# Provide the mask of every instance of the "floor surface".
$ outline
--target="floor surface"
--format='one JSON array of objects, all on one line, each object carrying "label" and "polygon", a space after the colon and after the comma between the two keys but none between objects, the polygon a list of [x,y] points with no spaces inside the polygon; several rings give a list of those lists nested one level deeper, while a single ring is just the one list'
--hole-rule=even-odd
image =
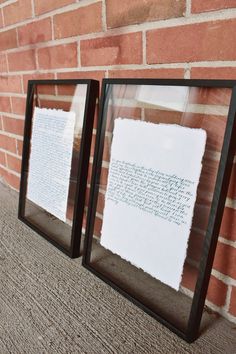
[{"label": "floor surface", "polygon": [[0,354],[12,353],[17,354],[43,354],[82,353],[95,354],[104,353],[166,354],[185,353],[204,354],[213,353],[236,354],[236,325],[229,322],[214,314],[208,315],[208,323],[200,337],[196,342],[190,345],[186,343],[93,275],[81,266],[81,259],[71,260],[17,219],[18,194],[0,184]]}]

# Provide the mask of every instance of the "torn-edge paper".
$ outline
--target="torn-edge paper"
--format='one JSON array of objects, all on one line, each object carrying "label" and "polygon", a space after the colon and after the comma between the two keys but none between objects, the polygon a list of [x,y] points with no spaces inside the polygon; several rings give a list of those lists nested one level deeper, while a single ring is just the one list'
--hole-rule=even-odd
[{"label": "torn-edge paper", "polygon": [[197,191],[202,165],[202,160],[205,148],[206,138],[206,132],[201,129],[195,129],[169,124],[157,124],[118,118],[115,122],[110,162],[101,236],[101,245],[178,291],[180,286],[192,220]]},{"label": "torn-edge paper", "polygon": [[34,111],[33,120],[33,124],[31,140],[31,150],[29,162],[29,170],[28,181],[27,198],[59,219],[65,222],[66,218],[67,205],[73,146],[74,137],[75,117],[75,112],[66,112],[62,110],[40,108],[36,107]]}]

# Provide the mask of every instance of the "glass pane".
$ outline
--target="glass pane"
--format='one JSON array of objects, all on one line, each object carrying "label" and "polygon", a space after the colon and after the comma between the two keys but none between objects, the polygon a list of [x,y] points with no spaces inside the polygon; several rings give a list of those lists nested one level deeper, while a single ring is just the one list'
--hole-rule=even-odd
[{"label": "glass pane", "polygon": [[[26,194],[25,215],[26,219],[53,240],[60,244],[67,250],[69,250],[71,245],[72,226],[75,204],[75,197],[77,178],[79,165],[81,140],[84,117],[85,104],[87,91],[87,84],[69,85],[47,85],[39,84],[35,86],[33,104],[32,127],[34,126],[35,108],[41,108],[61,110],[65,112],[75,112],[75,121],[72,128],[74,132],[72,137],[73,143],[70,167],[69,186],[68,197],[66,203],[66,216],[65,221],[59,218],[33,202],[28,197],[28,186]],[[28,170],[24,172],[28,182],[29,168],[31,161],[32,139],[32,133],[31,131],[30,150],[29,163]],[[51,130],[45,136],[55,138],[55,130],[52,123]],[[60,162],[60,157],[57,151],[49,151],[50,154],[54,155],[56,160]],[[45,188],[45,195],[50,194],[50,191]],[[50,165],[44,168],[50,169]],[[48,120],[53,119],[48,116]],[[60,165],[59,167],[58,171],[60,171]]]},{"label": "glass pane", "polygon": [[[106,122],[100,180],[96,185],[97,197],[93,234],[89,236],[93,238],[89,264],[101,274],[115,283],[120,288],[138,300],[155,313],[160,315],[182,330],[186,330],[194,291],[199,267],[199,262],[208,221],[220,159],[232,89],[207,87],[203,88],[180,86],[168,86],[117,84],[109,84],[107,88],[108,106],[103,118]],[[172,124],[190,128],[201,128],[206,132],[207,138],[200,179],[197,190],[197,195],[184,265],[181,284],[178,291],[174,290],[124,259],[101,246],[100,241],[104,210],[113,135],[114,123],[117,118],[126,118],[132,120],[138,120],[146,122]],[[159,154],[157,149],[153,154]],[[148,243],[148,231],[146,235]]]}]

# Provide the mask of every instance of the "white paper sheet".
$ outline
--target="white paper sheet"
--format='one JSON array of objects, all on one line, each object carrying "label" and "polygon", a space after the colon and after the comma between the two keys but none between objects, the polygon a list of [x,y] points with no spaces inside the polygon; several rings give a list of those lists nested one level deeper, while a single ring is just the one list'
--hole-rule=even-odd
[{"label": "white paper sheet", "polygon": [[74,138],[75,112],[66,112],[61,110],[43,109],[36,107],[34,112],[31,142],[31,150],[29,167],[27,198],[61,220],[66,222],[66,215],[69,186],[69,182],[71,166],[73,143]]},{"label": "white paper sheet", "polygon": [[201,163],[205,148],[206,134],[205,130],[187,128],[176,125],[157,124],[118,118],[115,122],[111,152],[111,158],[105,204],[101,237],[101,244],[106,248],[117,254],[174,289],[178,290],[181,281],[186,252],[196,197],[196,192],[201,170]]}]

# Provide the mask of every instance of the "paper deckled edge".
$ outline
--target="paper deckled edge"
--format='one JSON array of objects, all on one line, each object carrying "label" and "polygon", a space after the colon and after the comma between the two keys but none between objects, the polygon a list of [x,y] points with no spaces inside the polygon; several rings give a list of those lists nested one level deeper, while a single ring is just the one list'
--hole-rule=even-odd
[{"label": "paper deckled edge", "polygon": [[[202,171],[203,163],[202,163],[205,151],[207,138],[207,134],[205,130],[200,128],[190,128],[193,129],[201,129],[204,133],[205,131],[205,138],[203,146],[203,150],[201,154],[202,158],[201,159],[201,166],[199,171],[198,182],[196,186],[195,193],[195,197],[192,212],[192,216],[189,229],[189,236],[188,236],[184,259],[186,260],[187,256],[187,253],[189,245],[191,230],[193,222],[194,212],[195,206],[196,204],[198,187],[200,182],[200,179]],[[184,270],[184,261],[182,271],[180,278],[179,285],[178,291],[179,290],[183,276]]]},{"label": "paper deckled edge", "polygon": [[101,241],[100,243],[105,249],[109,251],[114,255],[118,256],[123,260],[124,260],[133,266],[137,267],[136,268],[141,270],[146,274],[150,276],[154,279],[157,280],[166,285],[177,291],[179,290],[179,287],[177,288],[174,287],[169,285],[168,283],[158,278],[154,275],[148,271],[136,264],[130,260],[127,259],[127,258],[120,255],[109,248],[107,248]]},{"label": "paper deckled edge", "polygon": [[119,117],[114,120],[114,121],[116,125],[116,121],[123,121],[132,122],[132,124],[143,124],[151,126],[160,126],[175,127],[187,130],[188,131],[198,131],[203,133],[204,136],[205,134],[205,138],[206,140],[207,136],[206,130],[205,130],[201,128],[193,128],[184,126],[174,123],[175,124],[169,123],[171,124],[165,123],[155,123],[147,121],[138,120],[126,118]]},{"label": "paper deckled edge", "polygon": [[[189,234],[185,251],[185,255],[184,260],[186,260],[186,257],[189,244],[191,230],[193,218],[194,216],[194,210],[197,197],[197,192],[199,184],[203,165],[202,162],[204,155],[206,145],[207,137],[207,131],[201,128],[194,128],[182,126],[177,124],[157,123],[150,122],[119,117],[114,120],[114,124],[116,124],[116,121],[132,121],[132,125],[134,123],[138,125],[139,123],[155,126],[159,125],[171,127],[177,127],[182,128],[187,130],[196,131],[196,130],[202,133],[204,138],[204,142],[201,154],[202,158],[201,159],[201,166],[199,172],[198,181],[195,192],[195,197],[193,205],[192,214],[192,218],[189,227]],[[100,243],[102,246],[113,254],[118,256],[122,259],[126,261],[137,268],[142,270],[143,271],[147,274],[151,276],[155,279],[177,291],[179,291],[180,288],[184,270],[184,263],[186,262],[183,263],[182,272],[180,276],[178,288],[171,286],[164,281],[159,279],[148,271],[132,262],[124,257],[115,252],[105,246],[102,241],[103,223],[102,224]],[[105,205],[103,215],[105,214],[105,210],[107,205],[107,192],[105,195]],[[107,185],[108,187],[110,177],[108,171],[108,178]],[[111,154],[110,154],[112,157],[112,144],[111,147]]]}]

